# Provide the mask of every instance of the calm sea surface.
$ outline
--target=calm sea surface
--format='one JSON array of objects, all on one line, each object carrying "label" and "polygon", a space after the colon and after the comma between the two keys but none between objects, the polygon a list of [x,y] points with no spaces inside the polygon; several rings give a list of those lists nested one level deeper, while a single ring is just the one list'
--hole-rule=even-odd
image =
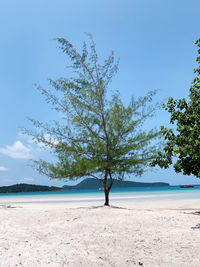
[{"label": "calm sea surface", "polygon": [[[116,199],[134,201],[162,200],[187,199],[200,199],[200,185],[195,185],[194,188],[187,188],[183,189],[178,186],[151,187],[135,188],[113,188],[110,193],[110,199]],[[17,202],[18,199],[22,199],[26,202],[32,202],[37,200],[41,202],[51,200],[57,202],[62,201],[66,202],[83,201],[92,201],[95,199],[103,200],[104,196],[104,192],[94,189],[96,190],[65,190],[61,191],[41,192],[14,193],[0,194],[0,202],[5,201],[8,199]]]}]

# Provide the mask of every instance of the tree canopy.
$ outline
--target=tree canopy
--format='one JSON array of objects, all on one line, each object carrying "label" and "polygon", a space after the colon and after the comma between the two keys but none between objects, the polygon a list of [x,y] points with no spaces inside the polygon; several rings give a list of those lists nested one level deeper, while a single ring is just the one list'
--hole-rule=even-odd
[{"label": "tree canopy", "polygon": [[[33,131],[25,129],[25,133],[31,136],[36,142],[45,144],[46,148],[51,148],[58,161],[51,163],[42,159],[34,161],[35,166],[38,171],[54,179],[77,179],[83,177],[91,177],[100,180],[103,184],[105,195],[105,205],[109,205],[109,193],[114,179],[122,180],[125,174],[130,174],[141,175],[149,164],[155,157],[157,148],[155,139],[160,135],[160,131],[153,129],[146,131],[142,129],[143,124],[146,119],[153,116],[157,107],[151,103],[152,99],[156,92],[152,91],[145,96],[135,99],[131,96],[130,103],[126,106],[123,104],[118,91],[114,91],[111,97],[107,97],[108,86],[118,69],[118,61],[115,60],[114,52],[100,65],[94,41],[89,34],[89,45],[84,42],[82,51],[80,52],[67,40],[63,38],[56,39],[58,42],[63,53],[67,55],[71,62],[72,77],[55,80],[49,79],[50,89],[45,89],[40,86],[38,88],[55,110],[62,114],[63,118],[62,122],[58,120],[53,123],[43,123],[33,119],[29,119],[37,129]],[[108,177],[111,182],[108,185]]]},{"label": "tree canopy", "polygon": [[152,163],[153,166],[158,165],[162,168],[168,168],[172,163],[174,170],[178,173],[182,172],[185,175],[190,175],[192,174],[197,177],[200,177],[200,39],[198,39],[195,44],[197,45],[198,49],[198,54],[197,61],[199,65],[194,71],[197,75],[193,80],[190,89],[189,100],[187,101],[184,97],[183,99],[175,100],[171,97],[169,98],[167,103],[164,107],[170,114],[171,118],[169,123],[176,124],[176,130],[169,129],[164,126],[160,127],[166,141],[165,145],[164,150],[159,152],[157,157]]}]

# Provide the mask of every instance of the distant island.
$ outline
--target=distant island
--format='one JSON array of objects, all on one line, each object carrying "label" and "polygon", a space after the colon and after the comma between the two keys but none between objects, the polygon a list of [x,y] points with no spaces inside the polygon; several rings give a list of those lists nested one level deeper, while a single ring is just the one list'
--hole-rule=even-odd
[{"label": "distant island", "polygon": [[[161,182],[147,183],[140,182],[126,181],[121,181],[114,179],[114,180],[112,188],[118,188],[137,187],[143,187],[162,186],[170,186],[168,185],[170,184]],[[77,189],[75,190],[82,189],[97,189],[102,188],[103,185],[102,184],[100,181],[93,178],[89,178],[85,179],[76,185],[72,186],[66,185],[63,186],[64,189]],[[109,184],[109,179],[108,182]]]},{"label": "distant island", "polygon": [[57,191],[62,189],[63,188],[53,186],[49,187],[49,186],[38,185],[30,184],[20,183],[22,184],[16,184],[9,186],[4,186],[0,187],[0,193],[9,193],[26,192],[30,192],[47,191]]},{"label": "distant island", "polygon": [[[9,193],[26,192],[30,192],[49,191],[53,191],[70,190],[91,189],[97,189],[102,188],[102,183],[99,181],[95,179],[91,178],[87,178],[76,185],[71,186],[67,185],[62,186],[64,187],[47,186],[31,184],[27,184],[23,183],[19,184],[15,184],[10,186],[4,186],[0,187],[0,193]],[[150,183],[135,182],[129,181],[122,181],[114,180],[113,187],[113,188],[117,188],[138,187],[142,187],[163,186],[169,186],[169,184],[160,182]]]}]

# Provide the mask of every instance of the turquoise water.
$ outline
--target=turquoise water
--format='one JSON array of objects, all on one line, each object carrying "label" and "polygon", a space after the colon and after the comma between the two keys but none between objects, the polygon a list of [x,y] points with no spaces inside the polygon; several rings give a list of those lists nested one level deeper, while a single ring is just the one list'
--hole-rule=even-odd
[{"label": "turquoise water", "polygon": [[[195,185],[195,188],[187,188],[183,189],[178,186],[151,187],[135,188],[113,188],[110,193],[110,198],[117,199],[132,200],[134,201],[166,199],[170,200],[177,199],[200,199],[200,185]],[[34,192],[14,193],[0,194],[0,200],[2,201],[8,199],[6,198],[12,199],[17,201],[18,198],[22,198],[28,201],[32,199],[36,199],[40,198],[41,201],[46,199],[50,199],[52,198],[57,201],[61,201],[61,199],[67,202],[76,201],[76,199],[83,201],[87,201],[94,200],[94,198],[103,199],[104,197],[104,192],[100,191],[97,189],[93,190],[65,190],[61,191],[41,192]]]}]

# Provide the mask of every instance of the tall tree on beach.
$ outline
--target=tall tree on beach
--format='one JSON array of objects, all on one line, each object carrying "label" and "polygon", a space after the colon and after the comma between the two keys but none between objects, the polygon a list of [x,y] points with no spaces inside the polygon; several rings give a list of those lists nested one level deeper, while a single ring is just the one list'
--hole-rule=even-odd
[{"label": "tall tree on beach", "polygon": [[162,168],[168,168],[172,163],[174,170],[178,173],[182,172],[185,175],[190,175],[192,174],[197,177],[200,177],[200,39],[198,39],[195,44],[198,46],[198,54],[197,61],[199,65],[194,71],[197,75],[193,80],[190,89],[189,99],[187,102],[185,98],[177,100],[175,100],[171,97],[168,99],[168,103],[164,107],[170,114],[171,117],[170,122],[172,124],[176,124],[176,130],[169,129],[164,126],[160,127],[166,141],[164,151],[159,151],[156,159],[152,161],[152,166],[158,165]]},{"label": "tall tree on beach", "polygon": [[61,38],[57,38],[60,48],[68,57],[72,64],[73,77],[67,78],[60,78],[56,81],[49,79],[50,89],[45,89],[40,86],[38,88],[46,98],[47,102],[51,103],[54,109],[63,115],[63,120],[54,121],[53,123],[42,123],[33,119],[30,120],[36,128],[34,131],[25,129],[25,133],[32,137],[37,143],[41,143],[47,148],[52,149],[57,161],[52,163],[41,159],[34,161],[34,166],[40,173],[44,174],[53,179],[63,179],[74,180],[84,177],[91,177],[100,180],[104,189],[105,197],[105,205],[109,205],[109,193],[112,187],[114,179],[122,180],[126,174],[141,175],[146,169],[150,162],[154,159],[157,152],[156,139],[160,136],[160,131],[153,129],[146,131],[142,129],[144,121],[154,115],[157,105],[151,105],[152,98],[155,94],[155,90],[150,92],[145,96],[135,100],[132,96],[129,105],[125,106],[122,102],[118,91],[114,91],[111,97],[107,97],[107,92],[108,86],[118,69],[118,61],[116,61],[113,52],[101,65],[99,62],[95,44],[90,34],[89,37],[89,45],[84,42],[82,51],[79,53],[68,40]]}]

